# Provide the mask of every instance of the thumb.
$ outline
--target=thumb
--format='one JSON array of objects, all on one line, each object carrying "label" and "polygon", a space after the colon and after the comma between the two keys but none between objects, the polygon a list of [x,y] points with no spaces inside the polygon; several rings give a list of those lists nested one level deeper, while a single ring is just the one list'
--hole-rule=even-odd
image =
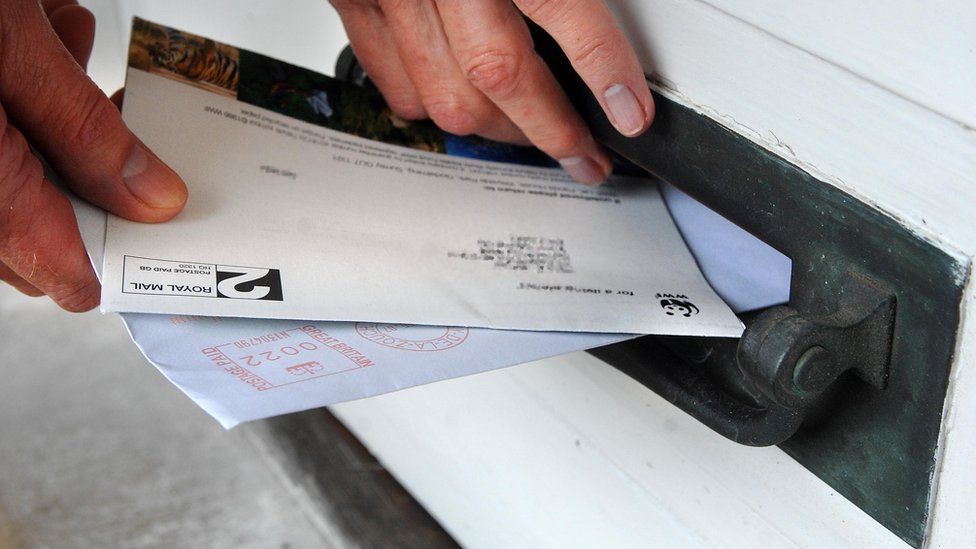
[{"label": "thumb", "polygon": [[[155,222],[167,220],[177,214],[185,204],[187,192],[182,180],[144,145],[124,124],[117,109],[73,60],[49,25],[37,3],[30,1],[4,2],[0,10],[0,22],[18,36],[0,50],[0,97],[9,115],[37,149],[46,157],[69,186],[82,197],[116,214],[136,221]],[[28,45],[30,51],[20,51],[20,45]]]}]

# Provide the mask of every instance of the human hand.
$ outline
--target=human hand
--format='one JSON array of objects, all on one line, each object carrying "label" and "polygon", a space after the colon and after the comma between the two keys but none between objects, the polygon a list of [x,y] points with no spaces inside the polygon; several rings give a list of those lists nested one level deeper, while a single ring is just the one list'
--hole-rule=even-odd
[{"label": "human hand", "polygon": [[612,169],[607,153],[598,145],[548,69],[536,53],[523,14],[547,31],[557,42],[602,106],[612,124],[625,136],[637,136],[646,130],[653,118],[654,104],[635,53],[601,0],[330,0],[340,14],[356,56],[397,115],[407,119],[430,118],[445,131],[461,135],[476,134],[495,140],[525,144],[529,142],[557,160],[576,181],[593,184],[603,181]]},{"label": "human hand", "polygon": [[5,0],[0,3],[0,279],[31,296],[47,295],[65,310],[85,311],[99,303],[99,286],[83,246],[70,202],[44,176],[43,168],[32,147],[42,154],[76,194],[115,214],[135,221],[158,222],[170,219],[182,209],[188,193],[181,179],[128,131],[116,107],[84,73],[94,40],[94,17],[74,0]]}]

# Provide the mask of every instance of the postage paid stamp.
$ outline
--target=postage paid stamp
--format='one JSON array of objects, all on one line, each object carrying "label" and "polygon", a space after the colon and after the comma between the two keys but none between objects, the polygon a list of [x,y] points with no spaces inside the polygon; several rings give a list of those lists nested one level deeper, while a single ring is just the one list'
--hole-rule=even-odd
[{"label": "postage paid stamp", "polygon": [[410,351],[444,351],[461,345],[467,339],[470,329],[462,327],[443,327],[396,324],[356,323],[356,332],[365,339],[377,344],[396,349]]},{"label": "postage paid stamp", "polygon": [[375,362],[357,348],[314,325],[305,325],[296,328],[259,335],[201,349],[202,353],[214,364],[222,368],[231,375],[260,391],[357,369],[372,366]]}]

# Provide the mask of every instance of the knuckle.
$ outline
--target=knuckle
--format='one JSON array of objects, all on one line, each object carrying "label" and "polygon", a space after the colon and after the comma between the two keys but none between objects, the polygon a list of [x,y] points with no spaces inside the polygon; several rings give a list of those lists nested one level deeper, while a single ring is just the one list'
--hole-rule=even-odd
[{"label": "knuckle", "polygon": [[557,0],[516,0],[516,5],[523,14],[534,21],[548,20],[560,10],[564,2]]},{"label": "knuckle", "polygon": [[37,157],[30,153],[26,142],[20,134],[8,126],[0,137],[0,227],[8,227],[12,225],[11,218],[18,218],[24,215],[30,215],[30,208],[24,206],[23,202],[36,194],[37,186],[43,183],[43,166]]},{"label": "knuckle", "polygon": [[23,4],[30,4],[22,2],[0,2],[0,43],[9,41],[9,39],[18,35],[17,31],[27,27],[30,22]]},{"label": "knuckle", "polygon": [[99,94],[90,94],[90,96],[79,101],[78,107],[66,113],[62,122],[62,133],[66,137],[65,141],[71,143],[80,150],[87,151],[97,151],[102,149],[108,144],[119,129],[121,122],[118,111],[111,102]]},{"label": "knuckle", "polygon": [[518,90],[523,74],[525,62],[524,56],[516,51],[503,48],[490,47],[475,51],[465,56],[463,66],[464,72],[469,81],[478,89],[489,96],[506,97],[511,95]]},{"label": "knuckle", "polygon": [[405,9],[410,9],[419,3],[415,0],[377,0],[377,2],[383,12],[390,13],[402,12]]},{"label": "knuckle", "polygon": [[387,99],[387,103],[391,111],[398,117],[404,120],[422,120],[428,117],[426,110],[421,102],[413,96],[407,97],[394,95],[390,95]]},{"label": "knuckle", "polygon": [[582,148],[584,137],[582,133],[568,128],[564,128],[558,131],[541,136],[535,140],[538,147],[548,153],[558,157],[574,155]]},{"label": "knuckle", "polygon": [[333,7],[335,9],[341,13],[355,10],[378,11],[379,7],[379,3],[378,0],[328,0]]},{"label": "knuckle", "polygon": [[616,37],[609,31],[584,38],[575,48],[571,57],[572,64],[580,70],[595,69],[603,69],[614,65],[615,60],[619,58],[620,49],[617,44]]},{"label": "knuckle", "polygon": [[83,279],[64,283],[58,292],[49,292],[53,295],[56,302],[60,307],[70,312],[84,312],[92,309],[97,306],[100,300],[100,288],[98,284],[89,279]]},{"label": "knuckle", "polygon": [[31,208],[10,208],[7,220],[0,228],[0,238],[3,242],[5,254],[9,256],[12,264],[23,265],[30,265],[30,272],[35,272],[37,257],[33,235],[35,229],[34,224],[36,217],[30,213]]},{"label": "knuckle", "polygon": [[452,93],[436,97],[428,101],[426,107],[431,119],[443,130],[456,135],[467,135],[475,133],[479,130],[481,125],[479,119],[464,103],[456,94]]},{"label": "knuckle", "polygon": [[11,215],[0,231],[0,237],[4,241],[5,252],[10,255],[13,262],[20,263],[29,258],[33,259],[33,243],[30,237],[32,229],[32,224],[30,219],[24,215]]}]

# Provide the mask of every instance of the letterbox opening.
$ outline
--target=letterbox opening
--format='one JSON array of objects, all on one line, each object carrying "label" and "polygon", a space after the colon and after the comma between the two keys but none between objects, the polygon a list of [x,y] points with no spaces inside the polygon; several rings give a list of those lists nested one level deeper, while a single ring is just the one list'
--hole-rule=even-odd
[{"label": "letterbox opening", "polygon": [[748,312],[789,302],[790,296],[792,262],[790,258],[672,185],[661,182],[660,188],[673,218],[682,236],[695,258],[704,275],[713,288],[730,306],[737,313]]}]

